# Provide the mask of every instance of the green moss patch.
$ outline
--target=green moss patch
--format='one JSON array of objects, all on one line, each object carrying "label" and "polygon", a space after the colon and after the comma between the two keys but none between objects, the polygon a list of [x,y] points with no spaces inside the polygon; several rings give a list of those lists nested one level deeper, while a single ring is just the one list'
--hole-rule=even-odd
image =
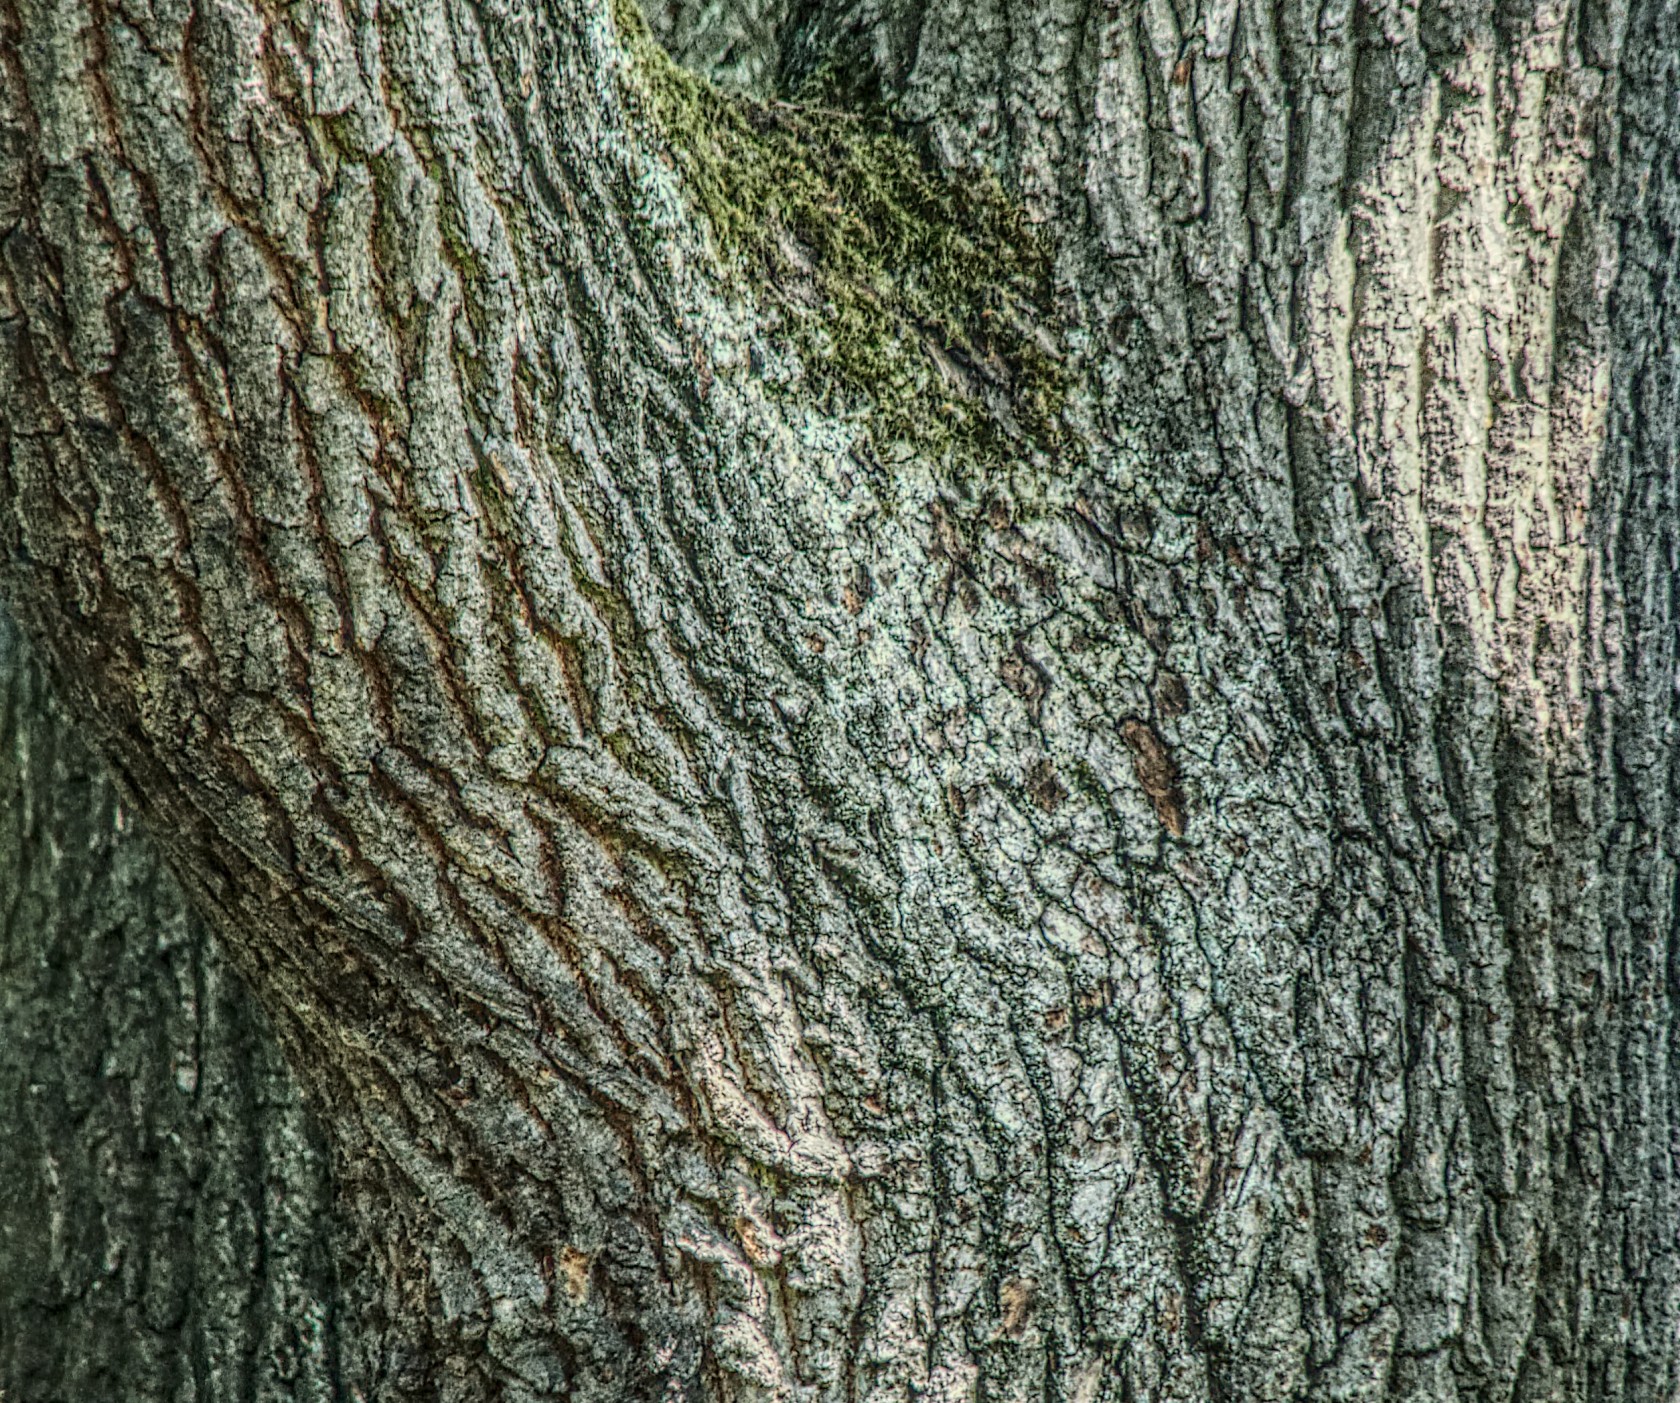
[{"label": "green moss patch", "polygon": [[940,455],[991,457],[1029,441],[1049,448],[1057,442],[1066,383],[1051,333],[1049,260],[1036,233],[994,180],[974,175],[958,183],[928,169],[910,145],[879,122],[812,103],[760,102],[722,92],[673,63],[649,33],[629,0],[619,6],[619,28],[641,77],[639,97],[712,231],[724,266],[758,296],[773,299],[811,377],[845,409],[867,408],[876,445],[903,443]]}]

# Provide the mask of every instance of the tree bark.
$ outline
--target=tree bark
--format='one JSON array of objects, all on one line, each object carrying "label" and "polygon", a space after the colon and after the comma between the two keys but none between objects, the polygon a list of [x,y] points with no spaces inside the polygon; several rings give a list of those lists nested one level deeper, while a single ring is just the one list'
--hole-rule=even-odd
[{"label": "tree bark", "polygon": [[1673,6],[1281,5],[864,0],[749,12],[773,28],[783,102],[726,97],[670,64],[634,12],[576,0],[224,3],[4,0],[0,52],[0,537],[18,606],[321,1104],[358,1241],[355,1346],[371,1398],[798,1400],[1671,1399],[1677,1376],[1674,742],[1680,18]]},{"label": "tree bark", "polygon": [[161,865],[135,833],[135,820],[47,695],[8,622],[0,620],[0,1058],[0,1395],[20,1403],[188,1399],[211,1403],[336,1403],[341,1397],[325,1143],[302,1108],[266,1024]]}]

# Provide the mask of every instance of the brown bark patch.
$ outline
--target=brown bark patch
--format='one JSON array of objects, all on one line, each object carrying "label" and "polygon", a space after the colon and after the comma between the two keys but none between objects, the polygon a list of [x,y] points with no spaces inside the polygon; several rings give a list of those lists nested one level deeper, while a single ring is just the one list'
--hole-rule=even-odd
[{"label": "brown bark patch", "polygon": [[560,1251],[556,1261],[559,1277],[569,1298],[575,1303],[581,1303],[587,1299],[592,1262],[591,1255],[571,1246],[567,1246]]},{"label": "brown bark patch", "polygon": [[1189,710],[1189,696],[1187,687],[1182,677],[1172,670],[1162,670],[1155,679],[1152,690],[1153,698],[1159,716],[1163,719],[1173,719],[1183,715]]},{"label": "brown bark patch", "polygon": [[1003,1330],[1010,1338],[1019,1339],[1024,1332],[1032,1314],[1037,1294],[1037,1282],[1026,1278],[1015,1278],[1003,1283],[999,1290],[999,1301]]},{"label": "brown bark patch", "polygon": [[1039,716],[1042,702],[1048,690],[1048,680],[1043,670],[1018,644],[1014,651],[1003,659],[999,671],[1005,686],[1022,699],[1035,721]]},{"label": "brown bark patch", "polygon": [[1049,760],[1040,758],[1029,767],[1026,779],[1026,789],[1035,804],[1046,813],[1054,813],[1068,797],[1069,792]]},{"label": "brown bark patch", "polygon": [[776,1266],[780,1261],[782,1255],[777,1245],[769,1240],[759,1224],[749,1217],[739,1216],[735,1221],[737,1234],[748,1260],[756,1267]]},{"label": "brown bark patch", "polygon": [[1122,737],[1132,752],[1136,777],[1150,799],[1160,821],[1174,837],[1181,836],[1185,833],[1185,808],[1177,765],[1164,742],[1152,727],[1143,721],[1131,720],[1122,726]]}]

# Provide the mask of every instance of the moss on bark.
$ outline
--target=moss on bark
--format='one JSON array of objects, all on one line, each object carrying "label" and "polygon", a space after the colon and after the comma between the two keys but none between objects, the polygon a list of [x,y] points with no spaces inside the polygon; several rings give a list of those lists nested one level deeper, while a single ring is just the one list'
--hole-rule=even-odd
[{"label": "moss on bark", "polygon": [[763,101],[727,92],[677,65],[653,38],[636,6],[624,2],[615,13],[632,62],[631,101],[652,124],[710,229],[722,269],[745,294],[771,303],[812,378],[840,409],[866,409],[877,448],[903,443],[938,459],[987,460],[1030,444],[1049,449],[1059,443],[1068,382],[1056,340],[1050,257],[1038,231],[995,179],[979,176],[960,184],[928,168],[912,144],[877,118],[827,107],[813,86],[797,101]]}]

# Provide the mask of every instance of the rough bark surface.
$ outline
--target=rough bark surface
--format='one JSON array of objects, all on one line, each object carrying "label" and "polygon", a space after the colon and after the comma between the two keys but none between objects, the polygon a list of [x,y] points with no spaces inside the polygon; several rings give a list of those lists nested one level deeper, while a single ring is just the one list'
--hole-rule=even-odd
[{"label": "rough bark surface", "polygon": [[11,1403],[271,1403],[338,1403],[340,1386],[325,1144],[299,1100],[266,1024],[189,909],[175,881],[136,835],[134,819],[46,691],[9,624],[0,621],[0,1394]]},{"label": "rough bark surface", "polygon": [[[1668,4],[1606,5],[809,3],[787,16],[775,69],[804,104],[726,99],[673,68],[632,14],[576,0],[5,2],[1,5],[0,536],[19,603],[325,1104],[364,1259],[356,1349],[377,1398],[873,1400],[1671,1399],[1677,1384],[1674,735],[1680,14]],[[845,109],[884,110],[915,148]]]},{"label": "rough bark surface", "polygon": [[669,54],[680,63],[723,87],[766,96],[775,91],[780,74],[783,40],[793,9],[792,0],[651,0],[643,8],[648,25]]}]

